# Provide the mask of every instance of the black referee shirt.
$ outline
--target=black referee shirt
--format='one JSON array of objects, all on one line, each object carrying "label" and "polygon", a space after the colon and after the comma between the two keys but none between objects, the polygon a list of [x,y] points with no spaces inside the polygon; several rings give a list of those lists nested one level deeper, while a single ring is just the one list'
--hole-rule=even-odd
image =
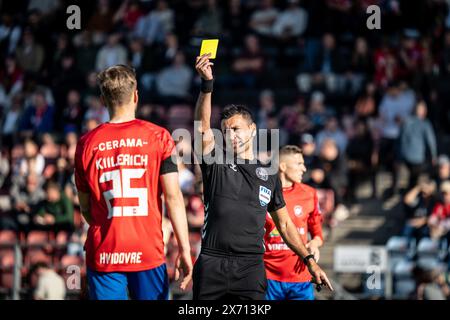
[{"label": "black referee shirt", "polygon": [[247,160],[245,164],[207,164],[203,160],[201,166],[203,181],[205,213],[205,221],[202,233],[202,251],[206,253],[227,254],[263,254],[265,249],[263,243],[265,219],[267,213],[277,210],[285,206],[280,179],[276,173],[269,176],[267,168],[270,166],[259,163],[251,163]]}]

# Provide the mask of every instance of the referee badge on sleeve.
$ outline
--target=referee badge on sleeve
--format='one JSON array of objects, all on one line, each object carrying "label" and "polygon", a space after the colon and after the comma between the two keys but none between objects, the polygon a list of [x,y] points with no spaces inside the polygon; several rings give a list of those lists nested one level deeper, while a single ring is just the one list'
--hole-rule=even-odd
[{"label": "referee badge on sleeve", "polygon": [[266,206],[269,204],[271,197],[271,190],[263,186],[260,186],[259,193],[259,198],[261,206]]}]

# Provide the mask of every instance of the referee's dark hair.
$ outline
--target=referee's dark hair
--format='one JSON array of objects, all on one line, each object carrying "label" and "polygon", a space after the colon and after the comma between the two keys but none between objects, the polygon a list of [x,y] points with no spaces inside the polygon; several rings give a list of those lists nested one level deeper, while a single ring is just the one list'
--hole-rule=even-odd
[{"label": "referee's dark hair", "polygon": [[255,123],[254,122],[251,111],[245,106],[243,105],[236,105],[232,104],[226,106],[221,113],[221,121],[226,120],[236,115],[240,115],[247,120],[249,124]]}]

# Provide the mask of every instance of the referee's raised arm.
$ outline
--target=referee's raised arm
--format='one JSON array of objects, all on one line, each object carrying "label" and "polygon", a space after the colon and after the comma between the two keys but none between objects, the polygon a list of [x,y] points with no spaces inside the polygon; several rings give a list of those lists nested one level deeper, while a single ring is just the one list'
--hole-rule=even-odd
[{"label": "referee's raised arm", "polygon": [[195,130],[201,134],[202,139],[196,139],[195,144],[195,150],[201,150],[203,155],[210,153],[214,147],[214,136],[210,127],[211,111],[211,99],[213,87],[213,78],[212,69],[213,63],[209,61],[210,54],[205,54],[196,58],[196,64],[195,68],[201,77],[201,90],[196,104],[195,113]]}]

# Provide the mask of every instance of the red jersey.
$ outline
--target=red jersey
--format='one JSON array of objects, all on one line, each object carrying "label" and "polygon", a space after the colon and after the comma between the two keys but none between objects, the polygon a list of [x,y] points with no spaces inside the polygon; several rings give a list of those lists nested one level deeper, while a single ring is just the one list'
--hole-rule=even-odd
[{"label": "red jersey", "polygon": [[90,211],[92,218],[85,246],[87,267],[99,272],[128,272],[148,270],[161,265],[165,262],[162,226],[162,213],[160,175],[161,162],[171,156],[174,146],[174,141],[167,130],[146,121],[136,119],[122,123],[105,123],[84,135],[77,144],[75,160],[75,178],[77,189],[82,192],[90,194]]},{"label": "red jersey", "polygon": [[[265,228],[266,232],[264,238],[266,251],[264,257],[267,278],[271,280],[286,282],[310,282],[311,276],[302,261],[284,242],[269,214],[267,214]],[[322,232],[322,216],[319,207],[317,194],[315,189],[304,184],[295,184],[289,188],[283,188],[283,195],[286,203],[286,207],[292,220],[296,226],[302,240],[306,244],[308,241],[308,232],[310,232],[312,238],[317,236],[323,239]]]}]

